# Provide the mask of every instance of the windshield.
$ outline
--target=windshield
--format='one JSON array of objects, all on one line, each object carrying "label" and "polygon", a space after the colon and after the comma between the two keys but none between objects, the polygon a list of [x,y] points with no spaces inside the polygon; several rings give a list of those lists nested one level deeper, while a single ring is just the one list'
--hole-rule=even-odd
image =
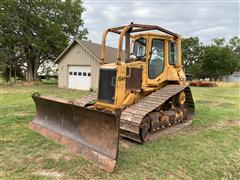
[{"label": "windshield", "polygon": [[146,42],[147,42],[145,38],[138,38],[140,39],[136,39],[134,42],[133,53],[133,55],[135,55],[137,59],[140,59],[145,57],[146,51]]}]

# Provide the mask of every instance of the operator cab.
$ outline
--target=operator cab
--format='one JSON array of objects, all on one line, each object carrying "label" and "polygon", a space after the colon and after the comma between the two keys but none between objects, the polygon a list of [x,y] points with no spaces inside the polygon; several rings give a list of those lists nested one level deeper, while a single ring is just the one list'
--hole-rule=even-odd
[{"label": "operator cab", "polygon": [[[168,46],[168,56],[169,64],[172,65],[176,65],[177,63],[177,55],[178,51],[177,46],[177,41],[170,37],[170,36],[154,33],[150,33],[148,34],[143,36],[141,35],[137,35],[133,36],[132,42],[132,46],[130,50],[131,51],[130,56],[130,61],[126,62],[139,61],[146,61],[146,60],[148,53],[147,53],[149,50],[149,58],[150,56],[152,61],[155,59],[159,58],[164,61],[165,47],[166,46]],[[147,45],[148,41],[150,44],[148,49]]]},{"label": "operator cab", "polygon": [[125,63],[130,63],[134,61],[139,61],[146,62],[148,65],[148,78],[150,79],[154,79],[160,75],[164,70],[165,64],[167,64],[171,66],[175,66],[177,64],[178,58],[177,40],[173,38],[170,36],[158,33],[146,33],[144,34],[140,34],[132,35],[132,45],[130,51],[131,51],[129,59],[130,60]]}]

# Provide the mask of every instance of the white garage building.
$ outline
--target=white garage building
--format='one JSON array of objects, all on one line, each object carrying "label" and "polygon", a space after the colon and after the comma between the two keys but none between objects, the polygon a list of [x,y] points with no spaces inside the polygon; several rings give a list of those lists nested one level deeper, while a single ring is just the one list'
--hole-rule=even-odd
[{"label": "white garage building", "polygon": [[[85,90],[94,89],[95,91],[98,87],[99,74],[100,60],[100,55],[101,45],[99,44],[93,43],[89,41],[85,41],[76,39],[59,55],[59,57],[54,61],[59,64],[58,81],[58,86],[62,88],[67,88]],[[117,53],[117,49],[110,47],[106,47],[105,54],[105,62],[108,63],[115,62]]]}]

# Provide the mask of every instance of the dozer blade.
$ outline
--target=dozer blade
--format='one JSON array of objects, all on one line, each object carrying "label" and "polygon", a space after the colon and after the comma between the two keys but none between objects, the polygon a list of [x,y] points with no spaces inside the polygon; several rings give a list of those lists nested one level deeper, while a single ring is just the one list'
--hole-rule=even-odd
[{"label": "dozer blade", "polygon": [[29,127],[34,130],[46,137],[50,138],[63,145],[69,148],[74,152],[80,153],[83,157],[109,172],[113,171],[116,163],[118,150],[119,138],[119,119],[120,113],[114,114],[98,111],[75,105],[74,103],[62,99],[44,96],[41,97],[38,93],[34,93],[32,97],[36,105],[36,114],[34,120],[30,122]]}]

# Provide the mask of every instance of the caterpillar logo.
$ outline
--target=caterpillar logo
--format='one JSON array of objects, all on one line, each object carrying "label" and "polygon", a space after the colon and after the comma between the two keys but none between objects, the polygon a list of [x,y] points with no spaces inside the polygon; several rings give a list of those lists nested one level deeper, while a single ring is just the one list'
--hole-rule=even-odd
[{"label": "caterpillar logo", "polygon": [[127,79],[128,78],[124,76],[120,76],[119,78],[118,76],[118,81],[123,81]]}]

